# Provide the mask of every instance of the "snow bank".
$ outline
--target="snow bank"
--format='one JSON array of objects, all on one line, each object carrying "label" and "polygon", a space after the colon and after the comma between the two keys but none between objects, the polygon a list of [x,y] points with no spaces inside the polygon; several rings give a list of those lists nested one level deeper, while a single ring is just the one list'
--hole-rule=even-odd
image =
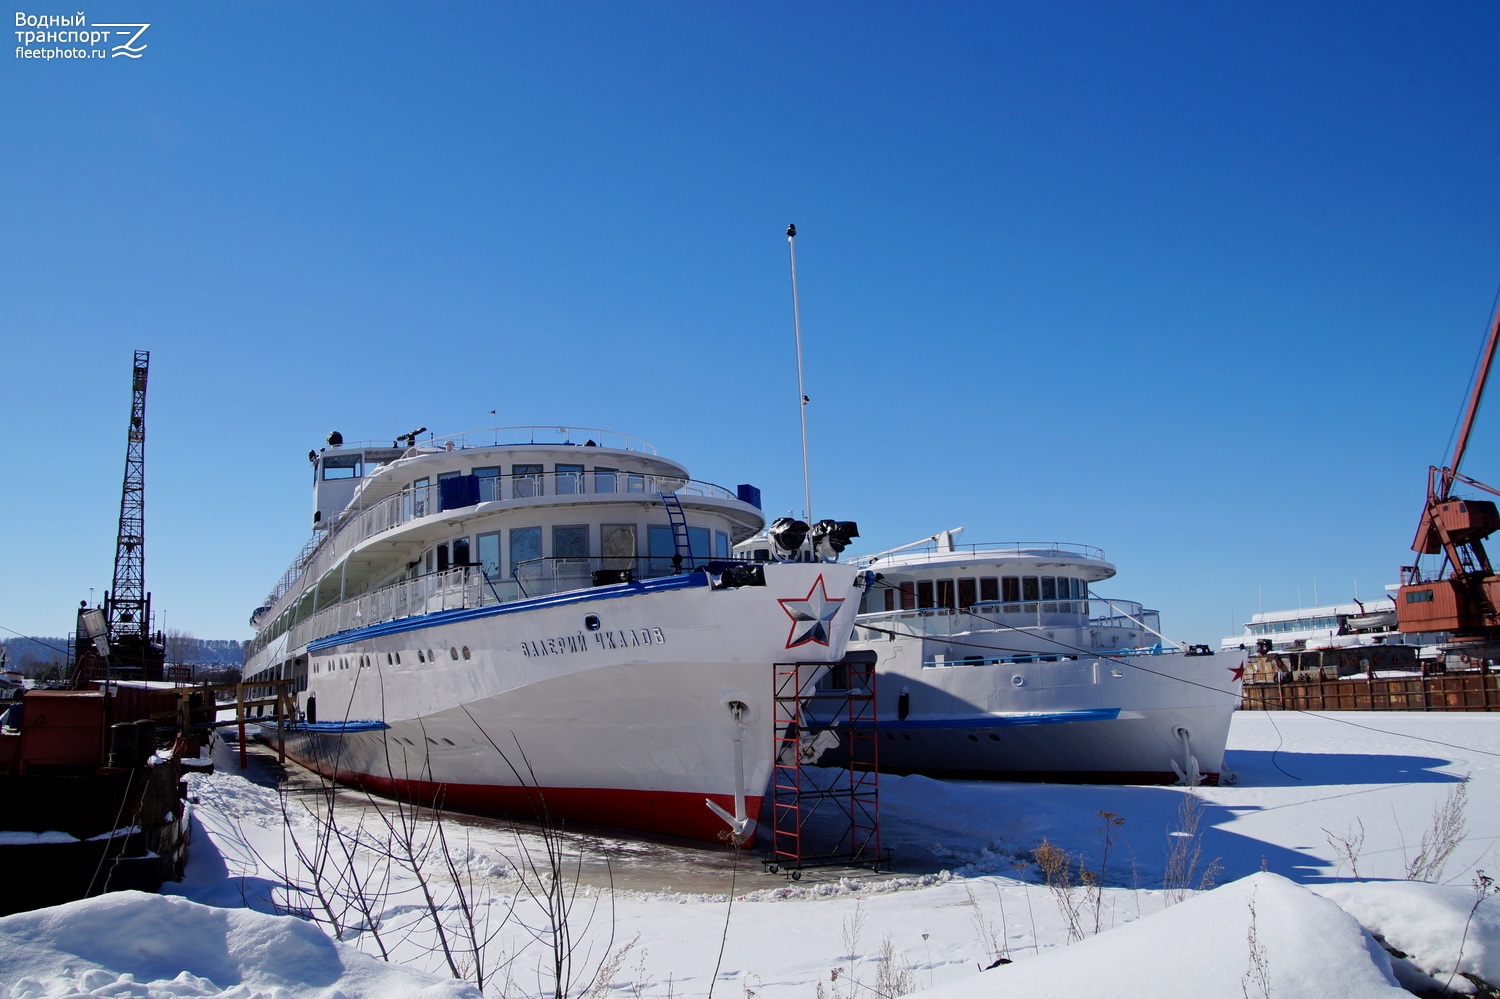
[{"label": "snow bank", "polygon": [[[1476,888],[1403,881],[1351,883],[1319,886],[1316,892],[1338,903],[1390,947],[1407,955],[1410,964],[1443,984],[1453,972],[1472,974],[1492,984],[1500,983],[1500,901],[1492,895],[1481,900]],[[1466,982],[1454,978],[1451,987],[1455,992],[1472,990]]]},{"label": "snow bank", "polygon": [[480,993],[467,983],[439,979],[378,960],[330,939],[312,923],[245,910],[209,907],[185,899],[134,892],[121,892],[0,919],[0,986],[8,986],[11,999],[38,999],[82,995],[130,996],[134,999],[177,999],[216,996],[238,999],[288,999],[292,996],[320,999],[479,999]]},{"label": "snow bank", "polygon": [[[1092,997],[1235,996],[1322,999],[1329,997],[1410,997],[1394,978],[1389,957],[1353,917],[1331,901],[1274,874],[1258,873],[1102,935],[923,993],[929,999],[972,999],[1009,996],[1088,995]],[[1268,989],[1260,987],[1249,937],[1253,918],[1255,930]]]}]

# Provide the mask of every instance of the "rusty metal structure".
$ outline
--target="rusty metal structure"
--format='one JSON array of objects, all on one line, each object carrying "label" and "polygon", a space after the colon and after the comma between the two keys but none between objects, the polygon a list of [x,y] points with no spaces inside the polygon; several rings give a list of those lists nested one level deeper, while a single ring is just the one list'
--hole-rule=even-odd
[{"label": "rusty metal structure", "polygon": [[163,679],[164,644],[152,635],[151,595],[145,590],[145,405],[150,352],[135,350],[132,373],[132,395],[112,588],[105,596],[102,619],[87,606],[80,607],[72,678],[75,689],[91,679],[109,677],[154,680]]},{"label": "rusty metal structure", "polygon": [[1403,567],[1396,601],[1399,627],[1402,632],[1450,632],[1455,643],[1500,643],[1500,581],[1482,542],[1500,527],[1500,512],[1493,500],[1454,497],[1456,483],[1498,496],[1500,492],[1459,472],[1500,337],[1500,309],[1496,312],[1480,360],[1451,460],[1446,467],[1429,468],[1428,495],[1411,548],[1419,555],[1442,555],[1442,563],[1435,575],[1424,575],[1419,563]]}]

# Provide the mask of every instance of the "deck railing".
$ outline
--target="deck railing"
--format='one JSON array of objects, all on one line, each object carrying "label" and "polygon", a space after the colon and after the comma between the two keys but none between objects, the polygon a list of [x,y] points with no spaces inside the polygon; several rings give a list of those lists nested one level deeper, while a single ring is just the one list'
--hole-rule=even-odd
[{"label": "deck railing", "polygon": [[[1144,629],[1159,629],[1158,613],[1135,601],[1096,598],[1040,600],[1009,602],[981,602],[964,609],[937,607],[861,613],[855,627],[868,625],[926,637],[943,637],[962,631],[1025,630],[1052,628],[1084,628],[1140,632]],[[875,637],[878,633],[872,632],[864,637]]]},{"label": "deck railing", "polygon": [[[479,566],[462,566],[397,582],[324,609],[286,629],[269,628],[246,645],[247,660],[289,629],[288,649],[297,649],[328,635],[385,622],[447,610],[475,608],[588,588],[610,582],[658,577],[693,568],[691,562],[677,568],[672,557],[651,556],[639,557],[541,558],[518,564],[515,578],[488,577]],[[606,577],[595,576],[601,571],[609,573]]]},{"label": "deck railing", "polygon": [[1094,546],[1065,542],[1011,542],[940,545],[933,541],[888,552],[855,557],[852,562],[864,566],[877,566],[884,562],[917,563],[947,559],[955,555],[991,555],[1016,557],[1067,558],[1082,558],[1094,561],[1105,561],[1105,554],[1102,549]]},{"label": "deck railing", "polygon": [[[738,494],[720,485],[676,476],[590,469],[579,471],[525,473],[477,477],[479,503],[526,503],[549,497],[552,502],[568,502],[571,497],[618,495],[652,498],[662,493],[736,501]],[[271,620],[284,610],[284,599],[302,578],[318,579],[358,545],[375,536],[408,523],[442,512],[438,481],[424,485],[409,486],[366,507],[347,509],[339,518],[327,536],[316,536],[304,547],[265,602]]]}]

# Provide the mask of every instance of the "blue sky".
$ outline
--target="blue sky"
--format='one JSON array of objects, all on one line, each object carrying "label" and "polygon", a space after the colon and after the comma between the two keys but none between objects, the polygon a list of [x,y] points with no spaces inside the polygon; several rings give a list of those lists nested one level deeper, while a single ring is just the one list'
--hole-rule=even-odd
[{"label": "blue sky", "polygon": [[[1500,285],[1500,7],[1487,3],[804,4],[106,2],[83,7],[91,21],[150,21],[143,58],[45,62],[0,56],[0,327],[7,376],[0,402],[15,459],[0,499],[0,627],[32,635],[69,632],[77,602],[110,586],[133,349],[149,349],[146,582],[166,626],[207,638],[248,637],[246,620],[309,534],[307,450],[336,428],[353,440],[529,423],[610,428],[643,437],[708,481],[759,484],[772,514],[803,506],[785,225],[796,222],[816,515],[859,520],[865,551],[966,524],[968,541],[1053,540],[1100,545],[1120,571],[1101,592],[1159,607],[1169,635],[1211,643],[1256,610],[1378,595],[1408,558],[1429,464],[1444,462]],[[1499,483],[1500,422],[1482,410],[1464,471]],[[79,9],[27,4],[26,14],[70,14]]]}]

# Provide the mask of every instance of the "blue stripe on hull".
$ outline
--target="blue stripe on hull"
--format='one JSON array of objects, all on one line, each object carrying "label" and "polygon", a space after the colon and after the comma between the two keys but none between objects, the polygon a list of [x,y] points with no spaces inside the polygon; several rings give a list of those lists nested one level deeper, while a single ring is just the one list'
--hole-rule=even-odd
[{"label": "blue stripe on hull", "polygon": [[359,641],[495,616],[579,603],[609,600],[683,588],[707,585],[707,577],[698,573],[575,592],[567,595],[542,597],[489,606],[440,611],[376,624],[333,634],[310,642],[307,647],[309,652],[316,652]]},{"label": "blue stripe on hull", "polygon": [[[969,731],[1020,726],[1043,725],[1116,720],[1120,713],[1120,708],[1096,708],[1012,716],[996,715],[983,715],[952,717],[933,719],[913,719],[899,720],[883,717],[878,720],[879,731],[886,732],[933,730]],[[808,717],[809,722],[818,727],[825,727],[830,723]],[[857,728],[869,728],[868,724],[855,723]]]}]

